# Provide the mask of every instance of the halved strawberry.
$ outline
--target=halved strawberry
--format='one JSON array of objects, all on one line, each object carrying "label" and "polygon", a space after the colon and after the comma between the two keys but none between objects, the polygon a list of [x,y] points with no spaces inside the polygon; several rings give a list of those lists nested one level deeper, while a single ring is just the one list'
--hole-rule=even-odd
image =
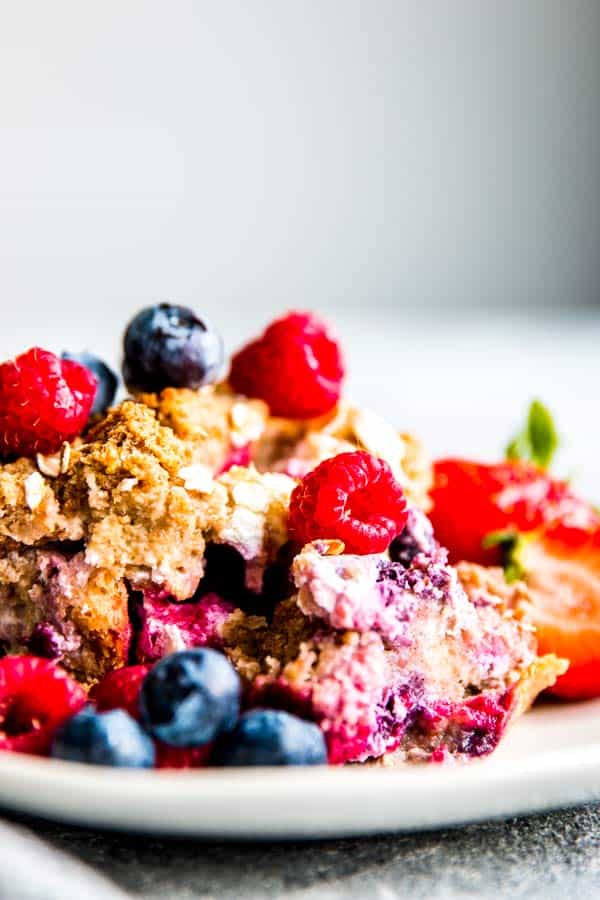
[{"label": "halved strawberry", "polygon": [[531,593],[540,654],[553,653],[570,661],[570,667],[549,690],[555,695],[568,699],[583,699],[600,696],[600,529],[586,530],[559,524],[518,541],[511,556],[523,574]]},{"label": "halved strawberry", "polygon": [[581,699],[600,695],[600,514],[588,503],[574,494],[567,483],[550,477],[546,471],[558,444],[558,436],[549,410],[536,399],[530,406],[525,424],[508,446],[506,461],[491,465],[460,459],[442,459],[434,464],[433,509],[430,514],[436,538],[449,549],[451,563],[462,559],[487,565],[504,564],[507,579],[524,578],[531,592],[540,654],[552,653],[570,661],[570,667],[551,689],[552,693],[570,699]]},{"label": "halved strawberry", "polygon": [[600,527],[600,517],[590,504],[575,495],[567,483],[550,477],[547,473],[534,464],[517,460],[488,464],[459,459],[443,459],[434,463],[434,482],[431,494],[433,505],[430,515],[436,537],[442,545],[448,548],[451,562],[466,560],[488,565],[501,564],[501,552],[498,546],[484,548],[484,540],[490,533],[509,530],[526,533],[559,521],[569,527],[590,530]]}]

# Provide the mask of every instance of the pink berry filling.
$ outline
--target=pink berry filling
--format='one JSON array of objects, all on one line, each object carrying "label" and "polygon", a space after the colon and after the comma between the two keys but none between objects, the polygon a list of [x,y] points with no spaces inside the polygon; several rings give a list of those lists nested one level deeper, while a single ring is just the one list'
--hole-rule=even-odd
[{"label": "pink berry filling", "polygon": [[143,662],[155,661],[170,653],[191,647],[209,646],[218,647],[222,646],[221,629],[236,607],[212,592],[198,600],[181,603],[173,601],[161,592],[146,590],[143,594],[143,601],[138,611],[139,623],[135,654],[138,661]]},{"label": "pink berry filling", "polygon": [[455,755],[480,756],[493,751],[505,729],[513,706],[513,693],[505,688],[516,662],[526,667],[534,659],[534,649],[526,635],[516,646],[513,621],[498,619],[491,596],[486,607],[479,596],[472,600],[459,579],[457,570],[447,564],[446,552],[432,545],[429,552],[418,552],[408,566],[376,556],[342,555],[324,556],[318,544],[305,548],[292,565],[301,611],[317,625],[322,623],[287,675],[256,680],[250,702],[282,706],[319,723],[325,734],[331,763],[358,762],[398,750],[428,759],[442,744]]}]

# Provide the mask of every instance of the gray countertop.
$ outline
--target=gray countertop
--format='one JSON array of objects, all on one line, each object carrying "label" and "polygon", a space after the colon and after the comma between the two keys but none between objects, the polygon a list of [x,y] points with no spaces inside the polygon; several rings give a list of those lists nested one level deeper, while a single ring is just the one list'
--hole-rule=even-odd
[{"label": "gray countertop", "polygon": [[[186,841],[107,833],[12,817],[54,847],[67,852],[109,878],[133,897],[191,900],[257,900],[261,898],[289,898],[293,900],[364,898],[371,900],[393,900],[397,898],[493,897],[498,898],[583,898],[600,896],[600,806],[595,805],[543,815],[470,826],[453,830],[332,841],[246,844],[240,843]],[[55,900],[48,893],[43,900]]]}]

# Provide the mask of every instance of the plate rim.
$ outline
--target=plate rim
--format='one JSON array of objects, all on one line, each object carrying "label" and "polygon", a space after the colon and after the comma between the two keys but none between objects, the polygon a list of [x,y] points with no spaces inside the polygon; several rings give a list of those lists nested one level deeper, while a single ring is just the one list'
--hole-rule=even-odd
[{"label": "plate rim", "polygon": [[465,764],[394,767],[379,766],[239,768],[190,770],[186,771],[116,769],[0,752],[0,805],[11,810],[79,825],[146,833],[219,838],[301,838],[343,836],[438,828],[544,811],[600,798],[600,739],[568,748],[545,748],[521,757],[478,759]]}]

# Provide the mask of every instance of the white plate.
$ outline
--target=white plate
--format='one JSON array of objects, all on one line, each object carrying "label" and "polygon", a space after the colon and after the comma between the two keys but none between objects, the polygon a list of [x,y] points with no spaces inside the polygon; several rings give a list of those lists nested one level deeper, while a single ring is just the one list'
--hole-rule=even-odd
[{"label": "white plate", "polygon": [[177,835],[237,838],[315,838],[441,827],[496,817],[517,815],[600,799],[600,700],[576,705],[542,705],[520,720],[496,753],[488,759],[463,765],[423,765],[392,770],[363,767],[330,768],[210,769],[192,772],[159,772],[101,768],[0,753],[0,804],[12,809],[81,824]]}]

